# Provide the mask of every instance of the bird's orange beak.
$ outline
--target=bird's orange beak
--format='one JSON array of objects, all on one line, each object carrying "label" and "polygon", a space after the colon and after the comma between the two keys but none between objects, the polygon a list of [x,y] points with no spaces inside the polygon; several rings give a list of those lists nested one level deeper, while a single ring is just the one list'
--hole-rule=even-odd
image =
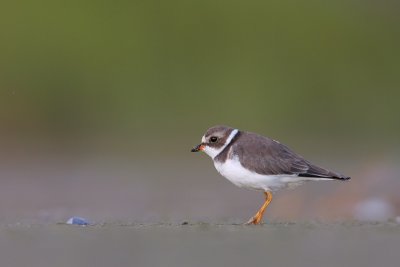
[{"label": "bird's orange beak", "polygon": [[202,143],[198,145],[191,149],[191,152],[196,152],[203,151],[205,149],[205,145]]}]

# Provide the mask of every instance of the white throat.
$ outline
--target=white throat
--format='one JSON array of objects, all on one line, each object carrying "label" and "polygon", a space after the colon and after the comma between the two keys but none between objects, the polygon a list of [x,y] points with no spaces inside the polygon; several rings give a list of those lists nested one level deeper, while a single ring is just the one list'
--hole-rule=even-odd
[{"label": "white throat", "polygon": [[[230,134],[225,143],[222,147],[218,148],[214,148],[207,146],[205,146],[204,152],[208,155],[213,159],[219,154],[230,144],[232,140],[236,135],[239,131],[238,129],[234,129]],[[205,138],[203,136],[203,142]]]}]

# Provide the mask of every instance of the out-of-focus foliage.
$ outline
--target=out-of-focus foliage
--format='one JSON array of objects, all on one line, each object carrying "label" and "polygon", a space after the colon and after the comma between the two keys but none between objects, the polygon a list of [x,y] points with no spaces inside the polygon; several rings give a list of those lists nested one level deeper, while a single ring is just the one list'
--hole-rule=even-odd
[{"label": "out-of-focus foliage", "polygon": [[129,218],[145,221],[184,218],[188,220],[205,217],[216,223],[223,218],[248,218],[262,196],[246,190],[240,191],[218,176],[206,155],[193,155],[188,150],[199,141],[205,129],[215,124],[225,124],[267,135],[284,143],[317,164],[351,176],[349,183],[316,183],[277,197],[267,212],[273,217],[298,219],[318,216],[331,219],[338,217],[357,218],[365,205],[377,199],[393,212],[386,216],[400,215],[399,181],[400,121],[400,3],[393,0],[312,0],[306,1],[284,0],[237,0],[103,1],[84,0],[54,1],[3,1],[0,6],[0,205],[1,223],[18,221],[22,218],[41,221],[65,221],[74,215],[94,220]]},{"label": "out-of-focus foliage", "polygon": [[400,130],[399,116],[400,80],[400,8],[396,1],[243,1],[174,1],[69,1],[61,3],[52,1],[8,1],[2,4],[0,15],[0,124],[3,134],[56,134],[108,132],[117,136],[126,134],[171,137],[179,130],[194,134],[213,124],[224,123],[257,131],[281,134],[296,131],[297,135],[328,136],[336,138],[397,141]]}]

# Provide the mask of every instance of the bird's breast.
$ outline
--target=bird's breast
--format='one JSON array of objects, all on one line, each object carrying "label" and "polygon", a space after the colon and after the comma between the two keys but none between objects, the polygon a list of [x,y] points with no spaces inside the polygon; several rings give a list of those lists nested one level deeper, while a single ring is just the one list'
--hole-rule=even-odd
[{"label": "bird's breast", "polygon": [[239,187],[243,187],[253,189],[262,190],[264,189],[262,184],[260,184],[259,178],[259,174],[250,171],[243,167],[237,157],[229,158],[223,163],[215,161],[214,163],[215,167],[219,173],[234,184]]}]

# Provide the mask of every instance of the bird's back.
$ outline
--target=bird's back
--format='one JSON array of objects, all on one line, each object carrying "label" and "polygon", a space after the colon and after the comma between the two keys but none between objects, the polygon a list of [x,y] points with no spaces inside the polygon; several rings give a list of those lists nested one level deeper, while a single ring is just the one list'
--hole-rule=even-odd
[{"label": "bird's back", "polygon": [[293,175],[297,175],[303,177],[326,178],[344,180],[350,179],[351,178],[323,168],[309,162],[286,146],[272,139],[254,133],[241,131],[239,136],[232,145],[232,150],[233,154],[238,156],[242,165],[246,168],[259,174],[266,175],[280,175],[284,174]]}]

